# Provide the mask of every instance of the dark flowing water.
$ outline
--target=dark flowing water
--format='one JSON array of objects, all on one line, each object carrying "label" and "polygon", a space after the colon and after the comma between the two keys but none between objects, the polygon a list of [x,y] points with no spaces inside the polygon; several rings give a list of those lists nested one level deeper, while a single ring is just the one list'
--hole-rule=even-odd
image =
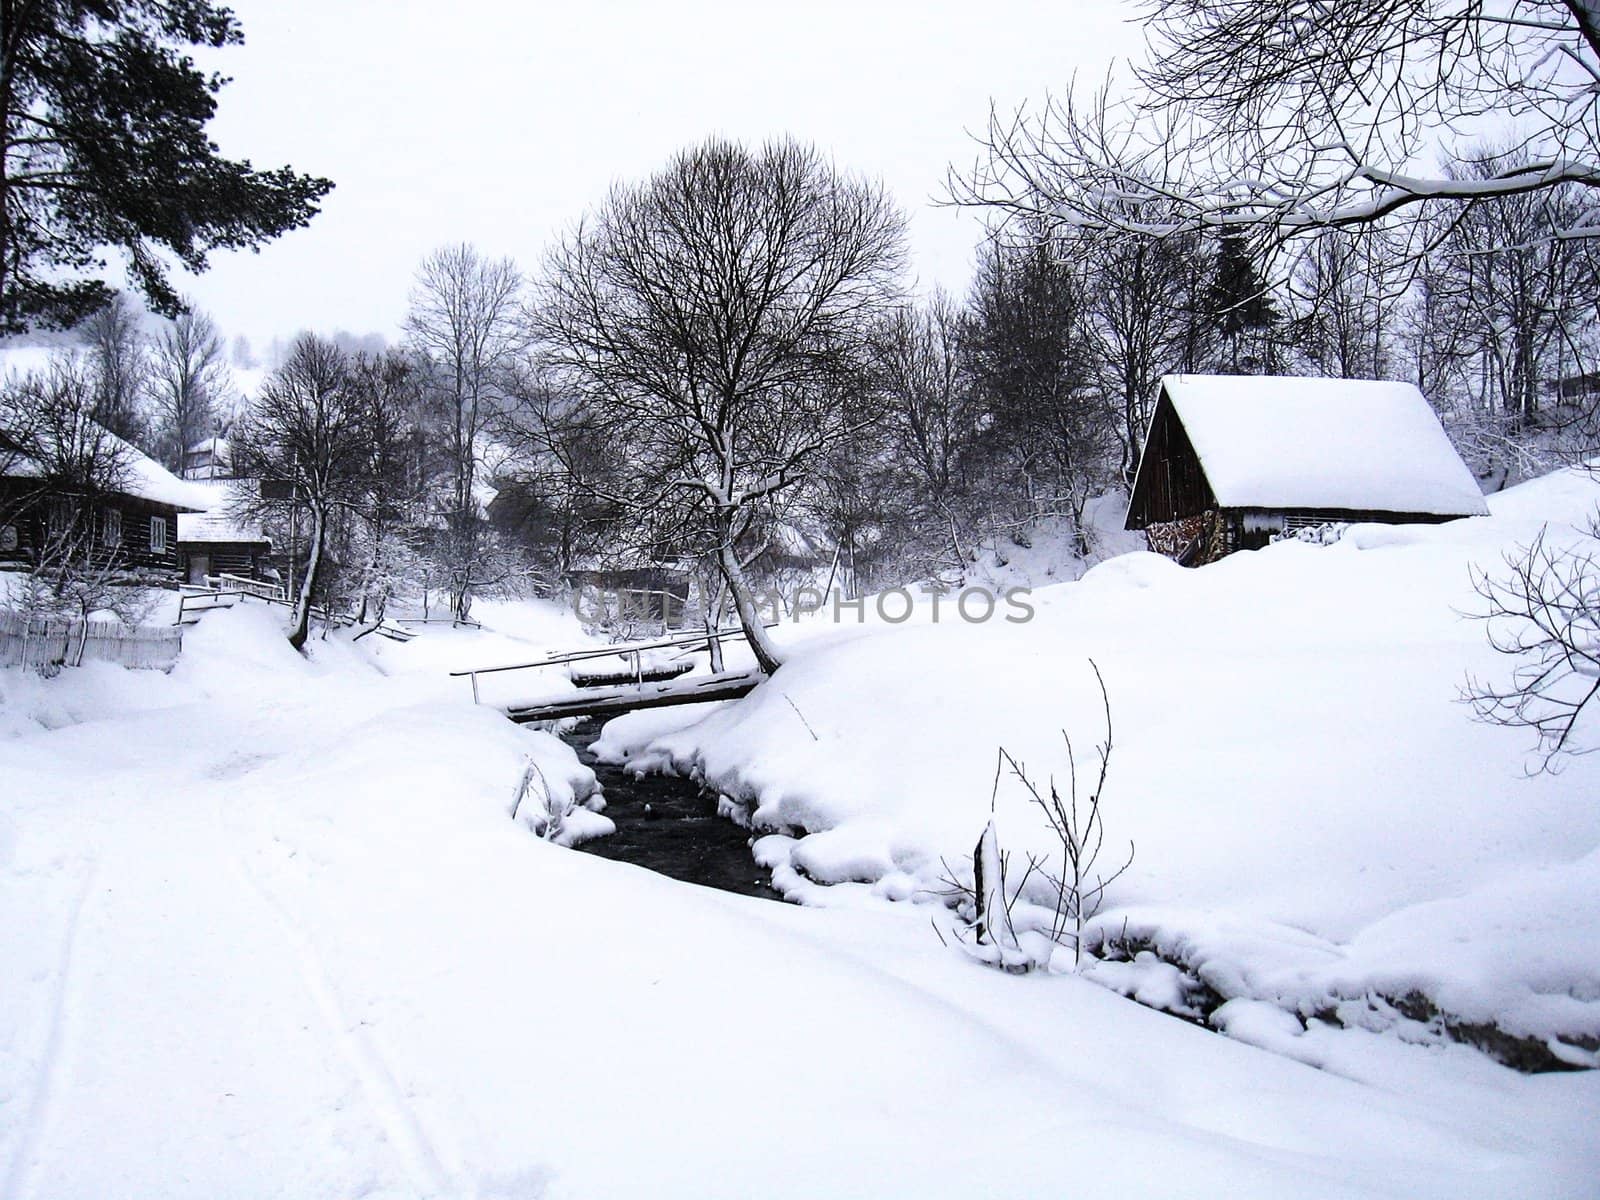
[{"label": "dark flowing water", "polygon": [[603,787],[607,803],[604,812],[618,827],[613,835],[580,843],[577,850],[642,866],[675,879],[745,895],[781,900],[783,896],[770,886],[767,874],[752,859],[749,833],[730,820],[717,815],[715,798],[703,795],[695,783],[674,776],[652,775],[636,778],[617,767],[596,761],[590,748],[600,733],[601,723],[588,720],[564,736],[583,762],[593,768]]}]

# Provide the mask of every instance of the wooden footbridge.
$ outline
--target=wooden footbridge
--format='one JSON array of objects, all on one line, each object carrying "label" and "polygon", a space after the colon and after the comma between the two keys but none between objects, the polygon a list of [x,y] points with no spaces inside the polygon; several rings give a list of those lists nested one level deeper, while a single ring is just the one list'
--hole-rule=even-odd
[{"label": "wooden footbridge", "polygon": [[[732,628],[709,634],[701,632],[641,643],[624,643],[570,652],[554,652],[539,660],[450,672],[452,677],[469,677],[475,703],[482,703],[478,677],[491,674],[566,666],[581,690],[576,694],[566,693],[504,703],[500,706],[510,719],[522,724],[574,717],[610,717],[634,710],[735,699],[748,694],[767,677],[757,668],[694,675],[687,673],[686,656],[711,649],[712,643],[742,636],[742,629]],[[627,665],[583,671],[571,671],[570,665],[618,657]],[[647,662],[646,654],[677,649],[681,653],[665,662]],[[586,678],[608,686],[585,686]]]}]

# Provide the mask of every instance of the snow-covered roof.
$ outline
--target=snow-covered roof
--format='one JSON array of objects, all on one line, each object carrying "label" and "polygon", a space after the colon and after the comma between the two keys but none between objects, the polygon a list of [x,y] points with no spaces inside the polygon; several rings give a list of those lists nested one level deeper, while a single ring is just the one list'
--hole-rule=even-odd
[{"label": "snow-covered roof", "polygon": [[[180,479],[126,441],[109,431],[101,432],[116,448],[118,461],[122,468],[119,492],[182,509],[205,510],[215,503],[214,495],[210,490]],[[28,456],[18,456],[7,465],[6,471],[9,475],[38,478],[45,470],[38,461]]]},{"label": "snow-covered roof", "polygon": [[132,495],[181,508],[203,510],[213,501],[209,492],[177,477],[156,462],[124,442],[130,452],[127,463],[123,490]]},{"label": "snow-covered roof", "polygon": [[1488,510],[1477,483],[1451,444],[1431,406],[1414,385],[1400,382],[1265,376],[1185,375],[1165,376],[1162,386],[1195,450],[1219,506],[1228,507],[1341,509],[1458,516],[1486,514]]},{"label": "snow-covered roof", "polygon": [[211,453],[215,456],[225,457],[229,455],[230,449],[228,440],[220,437],[208,437],[187,448],[187,454]]},{"label": "snow-covered roof", "polygon": [[224,509],[209,512],[179,513],[177,520],[177,543],[225,543],[268,542],[259,522],[235,519]]}]

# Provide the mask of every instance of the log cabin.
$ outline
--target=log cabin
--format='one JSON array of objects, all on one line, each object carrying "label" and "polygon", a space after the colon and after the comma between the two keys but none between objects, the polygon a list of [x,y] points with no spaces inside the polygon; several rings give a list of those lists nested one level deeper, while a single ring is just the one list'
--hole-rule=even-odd
[{"label": "log cabin", "polygon": [[1450,442],[1432,408],[1415,385],[1397,382],[1266,376],[1169,375],[1163,379],[1133,486],[1125,528],[1146,531],[1151,549],[1191,566],[1214,561],[1234,551],[1264,547],[1276,533],[1337,522],[1432,523],[1488,513],[1480,488]]},{"label": "log cabin", "polygon": [[98,428],[92,435],[100,453],[108,446],[115,463],[90,501],[81,490],[52,482],[52,470],[13,442],[0,460],[0,566],[27,568],[37,563],[45,547],[67,530],[80,530],[96,559],[113,559],[132,574],[158,581],[177,581],[183,577],[183,559],[176,539],[179,514],[202,511],[214,502],[206,488],[182,481],[129,444]]}]

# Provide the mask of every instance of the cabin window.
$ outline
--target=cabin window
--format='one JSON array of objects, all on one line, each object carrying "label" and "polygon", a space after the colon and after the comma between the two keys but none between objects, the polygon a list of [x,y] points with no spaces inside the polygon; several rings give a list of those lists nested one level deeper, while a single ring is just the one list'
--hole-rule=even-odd
[{"label": "cabin window", "polygon": [[64,535],[68,530],[71,523],[72,508],[69,500],[61,496],[50,499],[47,511],[47,525],[49,534],[54,537]]},{"label": "cabin window", "polygon": [[122,539],[122,513],[115,509],[107,509],[104,514],[102,534],[103,544],[108,547],[115,547],[120,546]]},{"label": "cabin window", "polygon": [[152,516],[150,520],[150,549],[153,554],[165,554],[167,550],[167,526],[165,518],[160,516]]}]

